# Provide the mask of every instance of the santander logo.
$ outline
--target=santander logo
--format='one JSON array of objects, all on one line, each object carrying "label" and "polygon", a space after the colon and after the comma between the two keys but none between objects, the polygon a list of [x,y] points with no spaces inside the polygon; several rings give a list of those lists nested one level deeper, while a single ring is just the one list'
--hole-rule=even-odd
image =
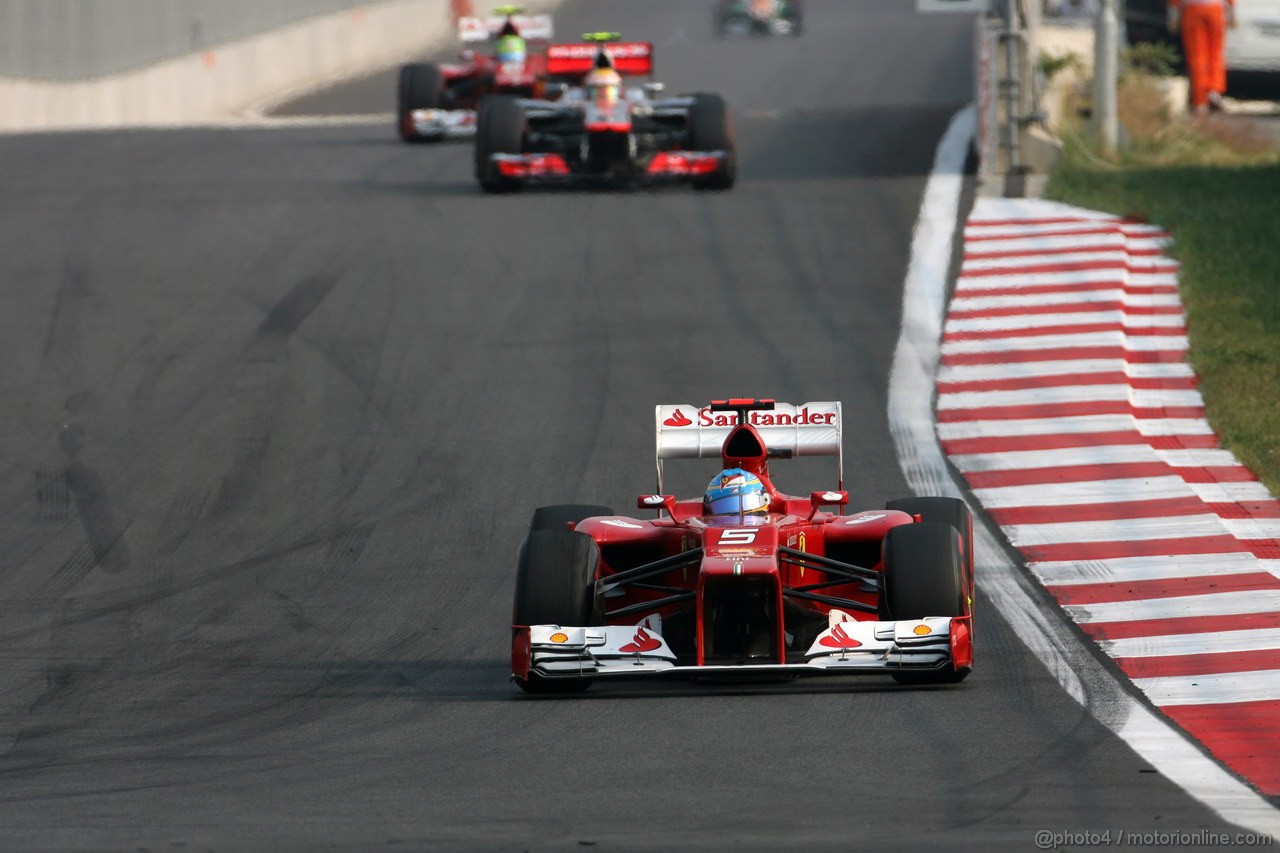
[{"label": "santander logo", "polygon": [[642,625],[637,629],[632,642],[621,647],[620,651],[626,653],[640,653],[654,651],[661,647],[661,641],[648,633]]},{"label": "santander logo", "polygon": [[687,417],[677,408],[671,416],[663,421],[664,426],[673,427],[680,427],[692,425],[693,421]]},{"label": "santander logo", "polygon": [[861,642],[849,636],[844,630],[841,624],[837,624],[831,631],[829,635],[822,637],[819,641],[820,645],[832,648],[845,649],[855,648],[861,646]]}]

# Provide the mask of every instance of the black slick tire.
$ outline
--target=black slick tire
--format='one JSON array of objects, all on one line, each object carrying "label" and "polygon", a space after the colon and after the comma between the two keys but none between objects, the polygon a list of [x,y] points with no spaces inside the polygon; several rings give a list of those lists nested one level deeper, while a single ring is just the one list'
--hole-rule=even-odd
[{"label": "black slick tire", "polygon": [[692,95],[693,101],[689,108],[687,139],[688,150],[702,152],[725,151],[725,159],[720,169],[710,175],[694,178],[691,183],[695,189],[714,190],[730,189],[736,181],[736,144],[732,115],[723,97],[714,93],[697,93]]},{"label": "black slick tire", "polygon": [[[591,536],[566,529],[545,529],[530,532],[519,553],[513,613],[513,625],[539,625],[588,626],[602,624],[602,603],[594,592],[599,560],[599,549]],[[590,678],[545,678],[531,672],[528,679],[516,679],[518,685],[528,693],[578,692],[589,686]]]},{"label": "black slick tire", "polygon": [[402,140],[409,142],[423,142],[431,140],[416,133],[412,120],[412,112],[416,110],[441,108],[444,101],[444,85],[443,74],[439,66],[433,63],[414,63],[401,66],[398,87],[397,107],[398,129]]},{"label": "black slick tire", "polygon": [[[880,618],[886,620],[913,620],[927,617],[962,616],[966,614],[963,543],[961,536],[950,524],[935,522],[919,522],[899,526],[890,530],[883,543],[883,587],[880,604]],[[891,673],[898,683],[918,685],[959,683],[969,674],[969,668]]]},{"label": "black slick tire", "polygon": [[921,521],[945,523],[950,525],[960,533],[964,544],[964,575],[969,603],[971,609],[975,593],[974,568],[974,545],[972,517],[967,505],[962,500],[948,497],[914,497],[890,501],[886,505],[886,509],[900,511],[911,515],[920,517]]},{"label": "black slick tire", "polygon": [[491,160],[493,154],[522,154],[527,126],[527,119],[517,97],[505,95],[492,95],[482,101],[478,111],[475,144],[475,174],[482,189],[489,193],[509,192],[519,188],[519,182],[504,178],[499,175]]},{"label": "black slick tire", "polygon": [[533,514],[530,525],[530,531],[568,529],[569,524],[576,524],[586,518],[597,516],[610,516],[615,514],[611,507],[600,505],[551,505],[537,508]]}]

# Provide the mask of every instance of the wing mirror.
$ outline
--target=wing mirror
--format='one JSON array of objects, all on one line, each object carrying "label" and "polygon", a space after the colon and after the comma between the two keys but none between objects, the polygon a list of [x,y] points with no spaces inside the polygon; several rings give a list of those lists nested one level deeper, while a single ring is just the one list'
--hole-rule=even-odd
[{"label": "wing mirror", "polygon": [[676,497],[673,495],[642,495],[637,498],[637,508],[644,509],[665,510],[668,515],[674,516],[674,511],[676,503]]},{"label": "wing mirror", "polygon": [[467,63],[474,61],[475,57],[475,51],[470,49],[465,49],[460,52],[460,58],[462,62]]},{"label": "wing mirror", "polygon": [[665,84],[655,81],[651,81],[643,84],[643,89],[647,97],[651,99],[654,98],[665,90]]},{"label": "wing mirror", "polygon": [[561,82],[548,82],[544,84],[543,95],[546,99],[551,101],[558,100],[566,94],[569,88],[568,84]]},{"label": "wing mirror", "polygon": [[848,493],[845,491],[823,490],[825,491],[814,491],[810,493],[811,517],[817,513],[822,506],[844,506],[848,504]]}]

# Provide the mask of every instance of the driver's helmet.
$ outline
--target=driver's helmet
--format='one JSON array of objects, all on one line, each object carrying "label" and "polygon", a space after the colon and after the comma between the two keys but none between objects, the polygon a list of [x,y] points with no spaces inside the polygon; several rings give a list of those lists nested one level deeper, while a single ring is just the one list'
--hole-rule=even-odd
[{"label": "driver's helmet", "polygon": [[712,478],[707,487],[703,502],[704,514],[714,516],[763,514],[768,512],[769,496],[762,481],[754,474],[740,468],[722,470]]},{"label": "driver's helmet", "polygon": [[592,101],[611,103],[617,101],[621,92],[622,78],[618,72],[610,68],[596,68],[589,72],[584,79],[584,87],[586,98]]},{"label": "driver's helmet", "polygon": [[526,44],[524,39],[517,35],[503,35],[496,42],[496,56],[499,62],[503,63],[524,62],[526,55]]}]

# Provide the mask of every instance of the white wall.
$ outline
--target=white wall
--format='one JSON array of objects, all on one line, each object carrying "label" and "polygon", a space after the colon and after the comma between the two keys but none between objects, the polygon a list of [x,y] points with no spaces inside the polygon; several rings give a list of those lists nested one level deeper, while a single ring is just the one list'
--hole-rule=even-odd
[{"label": "white wall", "polygon": [[[450,0],[397,0],[315,18],[238,42],[111,77],[73,83],[0,79],[0,132],[9,132],[137,126],[158,126],[208,122],[231,118],[264,100],[296,88],[384,67],[453,42],[456,37],[452,25]],[[544,10],[559,5],[560,0],[545,0],[531,5]]]}]

